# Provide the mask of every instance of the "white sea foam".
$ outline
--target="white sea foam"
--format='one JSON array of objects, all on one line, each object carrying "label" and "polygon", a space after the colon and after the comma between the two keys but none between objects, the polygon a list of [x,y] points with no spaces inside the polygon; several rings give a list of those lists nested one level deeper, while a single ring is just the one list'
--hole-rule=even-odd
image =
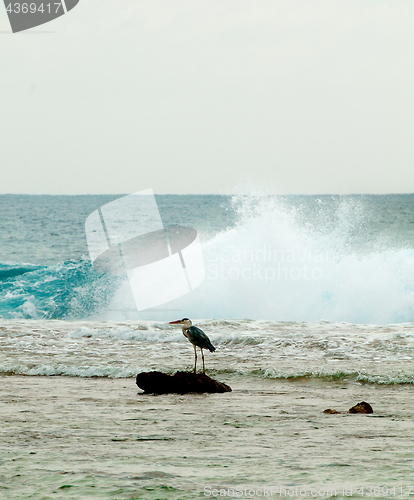
[{"label": "white sea foam", "polygon": [[406,384],[414,384],[414,373],[403,373],[401,370],[386,374],[382,373],[369,373],[364,370],[359,371],[324,369],[317,369],[311,370],[303,369],[296,371],[279,371],[272,369],[266,369],[263,374],[263,378],[292,380],[305,379],[309,379],[313,378],[328,381],[337,381],[344,380],[383,385]]},{"label": "white sea foam", "polygon": [[[328,382],[335,382],[340,380],[382,385],[389,385],[414,384],[414,373],[405,373],[400,370],[389,373],[382,373],[368,372],[364,370],[359,371],[326,369],[317,369],[279,370],[268,368],[243,369],[234,367],[233,368],[215,369],[210,370],[210,375],[217,376],[224,373],[247,377],[261,377],[271,379],[298,380],[305,379],[318,379]],[[132,366],[128,365],[120,367],[102,366],[68,366],[60,364],[56,365],[28,365],[19,364],[15,365],[5,364],[0,364],[0,374],[7,375],[42,376],[63,376],[87,378],[109,378],[113,379],[126,378],[134,378],[137,374],[145,370],[138,366]],[[175,370],[162,370],[171,373]]]},{"label": "white sea foam", "polygon": [[0,373],[8,375],[43,376],[64,376],[88,378],[94,377],[117,378],[129,378],[133,377],[142,370],[137,366],[124,366],[120,367],[102,366],[67,366],[59,364],[57,365],[47,365],[43,364],[39,365],[29,365],[29,366],[20,364],[16,365],[9,365],[0,365]]},{"label": "white sea foam", "polygon": [[[233,206],[239,221],[228,229],[218,232],[210,231],[204,223],[205,234],[200,230],[207,277],[200,286],[187,295],[156,308],[138,313],[127,281],[107,274],[99,275],[91,269],[89,261],[69,261],[49,267],[34,267],[21,275],[4,280],[4,294],[0,299],[0,314],[7,318],[54,318],[104,320],[138,320],[169,321],[183,317],[297,321],[320,321],[383,324],[413,322],[414,318],[414,254],[406,223],[402,225],[391,223],[401,214],[394,207],[386,226],[393,234],[376,234],[380,222],[372,216],[374,204],[367,207],[361,199],[340,198],[308,199],[299,203],[266,196],[234,197]],[[3,273],[13,273],[18,263],[3,266]],[[392,200],[383,205],[388,209]],[[404,235],[399,238],[398,227]]]},{"label": "white sea foam", "polygon": [[[207,333],[216,349],[214,353],[205,352],[207,369],[214,373],[226,372],[246,376],[264,376],[268,378],[317,378],[325,380],[335,380],[344,377],[356,381],[376,383],[412,383],[414,375],[414,324],[380,326],[322,322],[305,323],[240,320],[200,320],[195,323]],[[134,376],[138,371],[159,370],[170,372],[181,369],[191,369],[194,361],[192,348],[178,327],[164,323],[150,321],[130,322],[71,322],[56,320],[0,320],[0,373],[28,375],[54,375],[120,378]]]},{"label": "white sea foam", "polygon": [[127,282],[120,287],[108,309],[98,312],[96,319],[138,318],[170,320],[182,316],[212,318],[244,318],[289,321],[317,321],[323,319],[333,322],[344,321],[355,323],[388,324],[414,321],[414,287],[411,279],[414,274],[414,250],[409,248],[394,248],[391,242],[368,238],[360,227],[366,216],[363,205],[343,200],[334,213],[326,214],[322,211],[309,221],[300,211],[269,197],[244,197],[233,201],[239,213],[239,222],[236,227],[220,233],[204,243],[203,249],[206,269],[206,278],[202,285],[191,293],[156,310],[134,314],[122,312],[134,308]]}]

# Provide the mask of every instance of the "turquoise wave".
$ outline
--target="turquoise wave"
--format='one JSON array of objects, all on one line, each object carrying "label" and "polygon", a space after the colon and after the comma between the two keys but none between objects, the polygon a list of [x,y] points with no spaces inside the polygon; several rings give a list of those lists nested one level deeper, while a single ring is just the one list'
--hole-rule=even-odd
[{"label": "turquoise wave", "polygon": [[0,317],[6,319],[68,319],[87,318],[96,311],[107,305],[118,286],[120,278],[112,275],[98,273],[93,269],[89,260],[73,260],[50,266],[41,266],[23,263],[0,263]]}]

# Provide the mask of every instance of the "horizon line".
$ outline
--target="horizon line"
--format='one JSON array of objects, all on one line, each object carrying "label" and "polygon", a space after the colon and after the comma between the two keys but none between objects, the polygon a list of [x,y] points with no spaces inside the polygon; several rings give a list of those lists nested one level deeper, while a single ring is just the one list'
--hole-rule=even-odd
[{"label": "horizon line", "polygon": [[[364,192],[366,193],[332,193],[266,193],[264,192],[260,195],[269,196],[378,196],[401,195],[413,195],[414,192],[398,192],[376,193]],[[126,196],[134,193],[124,192],[126,193],[80,193],[76,194],[48,193],[0,193],[0,196]],[[158,193],[154,192],[154,195],[159,196],[251,196],[253,197],[258,195],[255,193],[251,194],[247,193]]]}]

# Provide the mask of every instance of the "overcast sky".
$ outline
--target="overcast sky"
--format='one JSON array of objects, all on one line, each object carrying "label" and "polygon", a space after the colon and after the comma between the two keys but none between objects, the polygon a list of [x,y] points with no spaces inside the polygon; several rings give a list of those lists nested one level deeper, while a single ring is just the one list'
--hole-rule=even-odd
[{"label": "overcast sky", "polygon": [[251,188],[279,193],[369,193],[414,192],[414,2],[410,0],[162,0],[81,0],[77,7],[57,20],[19,34],[12,34],[4,7],[0,4],[0,193],[71,194],[104,193],[128,193],[152,187],[156,193],[230,193]]}]

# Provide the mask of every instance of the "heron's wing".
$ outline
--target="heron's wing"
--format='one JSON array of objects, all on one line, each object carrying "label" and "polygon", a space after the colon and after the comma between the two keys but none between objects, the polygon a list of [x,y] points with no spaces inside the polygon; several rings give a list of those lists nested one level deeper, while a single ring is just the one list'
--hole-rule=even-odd
[{"label": "heron's wing", "polygon": [[212,352],[216,349],[214,347],[207,336],[202,330],[195,326],[191,326],[187,331],[187,337],[191,343],[201,348],[208,349]]}]

